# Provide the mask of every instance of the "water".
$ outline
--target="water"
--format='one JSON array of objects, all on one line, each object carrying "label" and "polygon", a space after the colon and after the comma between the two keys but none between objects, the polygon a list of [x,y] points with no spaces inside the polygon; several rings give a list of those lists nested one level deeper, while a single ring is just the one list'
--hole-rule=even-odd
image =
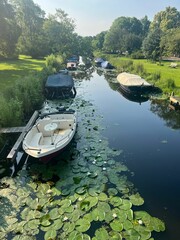
[{"label": "water", "polygon": [[[145,203],[142,207],[143,210],[156,217],[164,221],[166,225],[166,231],[162,233],[157,233],[154,238],[157,240],[179,240],[180,232],[180,204],[179,206],[180,192],[179,186],[180,180],[180,162],[178,157],[179,149],[180,127],[180,120],[179,113],[170,112],[167,106],[162,103],[154,104],[151,100],[140,103],[127,100],[118,90],[119,85],[114,83],[115,77],[111,78],[101,72],[94,72],[90,77],[82,78],[80,83],[78,79],[74,79],[77,90],[77,96],[82,95],[86,100],[90,100],[96,107],[102,116],[102,124],[104,129],[101,133],[107,138],[111,148],[123,151],[121,159],[128,167],[133,174],[133,176],[130,180],[144,199]],[[68,104],[73,104],[73,101]]]},{"label": "water", "polygon": [[[169,112],[168,106],[162,107],[158,104],[156,107],[150,100],[140,104],[139,103],[130,101],[125,98],[117,91],[118,85],[108,82],[103,75],[100,76],[95,72],[90,81],[84,82],[81,91],[86,97],[94,101],[94,104],[97,105],[103,117],[103,122],[105,129],[103,133],[107,138],[111,147],[119,150],[123,149],[123,160],[131,171],[135,173],[132,180],[138,190],[145,200],[145,208],[150,214],[159,218],[165,222],[166,226],[166,232],[157,235],[156,240],[179,240],[180,232],[180,190],[179,186],[180,182],[180,176],[179,172],[180,168],[179,149],[180,129],[178,113]],[[176,126],[176,131],[169,126]]]}]

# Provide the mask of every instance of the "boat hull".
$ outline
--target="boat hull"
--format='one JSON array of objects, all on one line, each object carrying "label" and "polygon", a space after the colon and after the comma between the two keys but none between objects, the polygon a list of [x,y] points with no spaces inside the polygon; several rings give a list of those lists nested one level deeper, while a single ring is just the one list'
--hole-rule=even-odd
[{"label": "boat hull", "polygon": [[69,113],[56,114],[52,114],[46,115],[39,119],[38,119],[36,123],[29,132],[28,132],[23,141],[23,148],[26,153],[31,156],[39,159],[43,162],[47,162],[51,159],[58,155],[62,151],[67,147],[72,140],[75,134],[76,130],[76,113],[72,113],[70,110]]}]

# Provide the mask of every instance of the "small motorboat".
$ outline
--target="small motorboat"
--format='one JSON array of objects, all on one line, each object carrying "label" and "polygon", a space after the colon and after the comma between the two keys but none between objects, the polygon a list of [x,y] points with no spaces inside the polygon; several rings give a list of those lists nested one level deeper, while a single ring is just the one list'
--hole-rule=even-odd
[{"label": "small motorboat", "polygon": [[39,158],[42,162],[47,162],[53,157],[57,155],[59,151],[63,150],[72,140],[76,130],[77,121],[76,120],[76,112],[72,110],[68,110],[64,111],[60,111],[43,115],[38,119],[34,125],[28,132],[23,141],[22,145],[25,152],[29,155],[35,158]]},{"label": "small motorboat", "polygon": [[119,83],[122,90],[123,91],[126,93],[131,94],[142,94],[146,93],[155,89],[153,85],[149,83],[145,80],[139,76],[137,75],[131,74],[124,72],[122,73],[121,73],[117,76],[117,80]]}]

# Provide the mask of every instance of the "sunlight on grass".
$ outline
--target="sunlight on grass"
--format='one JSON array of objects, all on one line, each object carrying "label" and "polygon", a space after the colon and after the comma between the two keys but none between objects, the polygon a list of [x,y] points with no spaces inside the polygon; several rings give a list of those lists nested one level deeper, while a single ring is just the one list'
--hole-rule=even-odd
[{"label": "sunlight on grass", "polygon": [[0,61],[0,91],[2,91],[7,87],[14,83],[15,80],[23,77],[26,76],[33,71],[41,71],[44,66],[45,62],[45,60],[43,59],[33,59],[29,56],[21,55],[20,54],[19,59],[15,60]]}]

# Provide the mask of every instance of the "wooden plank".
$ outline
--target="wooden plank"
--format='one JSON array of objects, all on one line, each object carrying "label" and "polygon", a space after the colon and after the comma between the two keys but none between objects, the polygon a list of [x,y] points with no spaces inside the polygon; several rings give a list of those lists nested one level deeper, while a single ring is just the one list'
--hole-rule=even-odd
[{"label": "wooden plank", "polygon": [[12,159],[13,161],[16,156],[17,152],[19,149],[25,136],[25,135],[31,126],[33,125],[39,114],[38,111],[35,111],[31,118],[27,124],[23,131],[20,135],[13,147],[9,153],[7,157],[7,159]]},{"label": "wooden plank", "polygon": [[25,127],[11,127],[9,128],[2,128],[0,129],[0,133],[19,133],[24,131]]}]

